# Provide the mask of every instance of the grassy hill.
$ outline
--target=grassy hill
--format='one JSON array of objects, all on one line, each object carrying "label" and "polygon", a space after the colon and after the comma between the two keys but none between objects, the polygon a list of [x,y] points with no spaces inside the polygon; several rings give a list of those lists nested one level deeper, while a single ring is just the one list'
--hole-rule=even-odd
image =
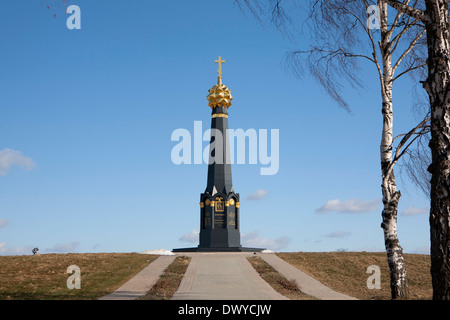
[{"label": "grassy hill", "polygon": [[[364,300],[381,299],[391,299],[390,288],[390,279],[386,253],[360,252],[325,252],[321,253],[313,252],[298,252],[294,253],[277,253],[278,256],[336,291]],[[430,270],[430,256],[418,254],[404,254],[406,264],[408,283],[410,294],[410,299],[432,299],[432,290]],[[371,265],[376,265],[380,267],[381,275],[381,290],[367,288],[367,280],[370,275],[366,273],[367,267]]]},{"label": "grassy hill", "polygon": [[[0,299],[95,299],[114,291],[159,256],[134,253],[87,253],[85,254],[47,254],[32,256],[0,256]],[[277,253],[278,256],[337,291],[362,299],[390,299],[389,276],[386,253],[344,252],[327,252],[323,253],[301,252],[294,253]],[[405,254],[411,299],[431,299],[432,294],[429,255]],[[81,290],[67,290],[66,282],[69,275],[66,271],[69,265],[78,265],[81,270]],[[381,290],[369,290],[365,284],[369,275],[366,271],[369,265],[378,265],[381,270]]]},{"label": "grassy hill", "polygon": [[[15,299],[56,299],[60,300],[73,299],[96,299],[114,291],[159,256],[134,253],[86,253],[84,254],[47,254],[31,256],[0,256],[0,300]],[[70,275],[66,272],[69,265],[76,265],[80,267],[81,273],[81,289],[68,290],[67,285],[67,279]]]}]

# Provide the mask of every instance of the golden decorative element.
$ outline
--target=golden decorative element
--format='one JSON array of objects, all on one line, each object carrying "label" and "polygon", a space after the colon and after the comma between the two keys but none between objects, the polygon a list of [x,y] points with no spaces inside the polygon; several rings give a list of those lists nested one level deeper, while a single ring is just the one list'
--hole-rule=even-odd
[{"label": "golden decorative element", "polygon": [[204,208],[204,202],[200,202],[200,208]]},{"label": "golden decorative element", "polygon": [[230,205],[234,205],[235,203],[234,199],[230,199],[229,202]]},{"label": "golden decorative element", "polygon": [[225,207],[228,207],[230,205],[229,201],[225,201]]},{"label": "golden decorative element", "polygon": [[216,114],[212,114],[212,118],[228,118],[228,114],[220,113],[214,113]]},{"label": "golden decorative element", "polygon": [[206,199],[205,202],[206,205],[209,205],[210,204],[210,200],[208,199]]},{"label": "golden decorative element", "polygon": [[231,105],[231,101],[233,98],[231,94],[231,90],[229,88],[222,84],[222,65],[225,61],[219,56],[219,60],[214,61],[219,64],[218,74],[219,74],[218,80],[217,84],[212,87],[209,91],[209,95],[207,96],[207,100],[209,101],[208,105],[213,109],[218,106],[221,106],[229,108]]},{"label": "golden decorative element", "polygon": [[219,212],[223,212],[224,210],[224,204],[223,197],[217,197],[215,203],[215,211]]},{"label": "golden decorative element", "polygon": [[[231,90],[230,90],[224,85],[220,83],[219,83],[215,85],[209,90],[209,95],[207,96],[207,100],[209,101],[208,105],[213,109],[218,106],[221,106],[229,108],[231,105],[231,101],[233,98],[231,94]],[[219,81],[221,80],[219,77]]]},{"label": "golden decorative element", "polygon": [[236,208],[240,208],[240,202],[236,202]]},{"label": "golden decorative element", "polygon": [[210,202],[210,206],[214,207],[215,203],[216,202],[212,201]]},{"label": "golden decorative element", "polygon": [[219,77],[220,79],[222,76],[222,70],[221,72],[222,68],[221,70],[222,65],[220,64],[225,63],[225,60],[223,60],[222,61],[221,56],[219,56],[219,60],[215,60],[215,63],[218,63],[219,67],[218,71]]}]

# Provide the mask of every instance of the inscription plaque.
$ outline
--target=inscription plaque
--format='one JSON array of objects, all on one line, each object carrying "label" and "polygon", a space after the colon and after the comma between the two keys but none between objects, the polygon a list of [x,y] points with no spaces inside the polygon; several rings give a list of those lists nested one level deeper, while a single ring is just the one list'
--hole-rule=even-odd
[{"label": "inscription plaque", "polygon": [[223,197],[217,197],[215,201],[215,211],[218,212],[223,212],[224,210],[224,204]]},{"label": "inscription plaque", "polygon": [[214,227],[217,228],[226,228],[226,218],[225,213],[220,213],[216,212],[214,215]]}]

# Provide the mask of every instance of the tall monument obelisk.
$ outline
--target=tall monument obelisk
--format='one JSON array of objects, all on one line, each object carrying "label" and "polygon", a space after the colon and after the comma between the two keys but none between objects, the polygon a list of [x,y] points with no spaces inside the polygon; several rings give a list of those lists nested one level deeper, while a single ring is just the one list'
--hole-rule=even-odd
[{"label": "tall monument obelisk", "polygon": [[222,83],[222,65],[225,61],[219,56],[219,59],[214,61],[219,65],[218,74],[218,81],[209,91],[207,98],[209,107],[211,108],[211,134],[208,169],[207,185],[205,191],[200,196],[200,223],[199,246],[195,248],[174,249],[173,251],[260,251],[263,249],[255,248],[245,248],[241,246],[240,235],[240,209],[239,194],[235,192],[232,182],[228,129],[228,109],[231,105],[232,96],[229,88]]},{"label": "tall monument obelisk", "polygon": [[208,167],[208,176],[206,190],[200,196],[201,225],[200,226],[200,242],[199,247],[210,248],[237,249],[241,247],[240,241],[239,222],[239,211],[240,205],[239,198],[239,194],[235,193],[232,183],[231,165],[229,156],[228,125],[228,109],[231,105],[232,96],[230,91],[222,82],[222,65],[225,61],[220,57],[215,61],[219,66],[217,83],[210,89],[207,97],[208,103],[212,111],[211,116],[211,131],[210,156]]}]

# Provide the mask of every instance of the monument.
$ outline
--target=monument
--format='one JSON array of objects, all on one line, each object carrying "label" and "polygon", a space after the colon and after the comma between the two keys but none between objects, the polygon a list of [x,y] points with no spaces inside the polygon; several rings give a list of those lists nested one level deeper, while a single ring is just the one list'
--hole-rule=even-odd
[{"label": "monument", "polygon": [[232,96],[229,88],[222,83],[222,65],[225,61],[219,56],[219,60],[215,60],[219,67],[218,72],[218,81],[209,91],[207,98],[208,104],[212,111],[211,116],[211,132],[210,149],[213,144],[215,149],[210,150],[210,157],[208,165],[208,170],[207,185],[204,193],[200,194],[200,224],[199,243],[198,247],[174,249],[173,252],[228,252],[251,251],[260,251],[264,249],[256,248],[246,248],[241,246],[240,235],[240,206],[239,193],[235,192],[232,183],[228,129],[228,109],[231,105]]}]

